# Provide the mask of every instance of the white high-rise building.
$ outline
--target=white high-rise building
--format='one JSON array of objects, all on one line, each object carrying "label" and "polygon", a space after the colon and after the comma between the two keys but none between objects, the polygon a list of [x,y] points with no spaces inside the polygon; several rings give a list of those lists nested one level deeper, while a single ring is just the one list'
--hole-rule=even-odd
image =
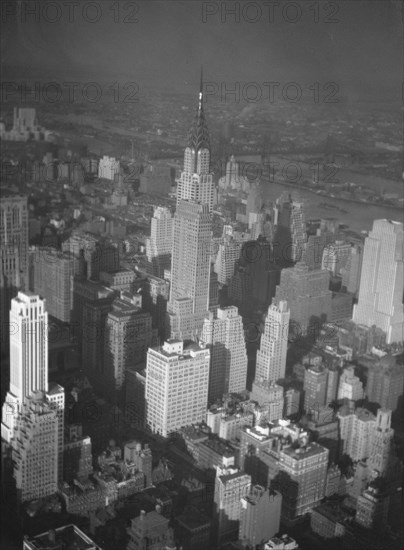
[{"label": "white high-rise building", "polygon": [[337,241],[334,243],[330,243],[325,246],[323,250],[322,258],[322,262],[321,269],[325,269],[329,271],[334,275],[341,275],[341,271],[346,267],[348,262],[351,258],[351,251],[352,247],[351,244],[344,241]]},{"label": "white high-rise building", "polygon": [[386,343],[402,342],[404,337],[404,316],[403,299],[404,277],[404,240],[403,223],[384,219],[374,221],[373,228],[365,242],[359,292],[358,304],[354,306],[353,319],[355,323],[369,327],[375,325],[386,333]]},{"label": "white high-rise building", "polygon": [[63,388],[56,384],[48,384],[48,315],[45,308],[45,301],[31,292],[19,292],[17,297],[12,300],[10,316],[10,387],[3,406],[1,433],[4,444],[11,449],[18,497],[22,501],[43,497],[56,492],[57,482],[63,478],[63,449],[65,396]]},{"label": "white high-rise building", "polygon": [[214,270],[218,276],[218,282],[221,284],[229,284],[234,274],[236,262],[239,260],[244,240],[237,240],[231,236],[225,236],[222,242],[220,243],[214,266]]},{"label": "white high-rise building", "polygon": [[209,212],[212,212],[213,207],[215,190],[213,181],[213,177],[210,171],[210,139],[203,109],[203,83],[201,74],[201,79],[197,114],[196,115],[188,136],[188,146],[185,150],[184,157],[184,168],[179,179],[177,181],[177,207],[181,200],[189,200],[208,205]]},{"label": "white high-rise building", "polygon": [[233,306],[217,310],[217,318],[210,312],[209,317],[205,319],[200,339],[211,349],[211,361],[209,383],[209,403],[222,399],[224,393],[238,393],[246,390],[246,383],[248,359],[246,349],[242,317],[238,314],[238,308]]},{"label": "white high-rise building", "polygon": [[147,356],[145,399],[146,403],[146,423],[152,431],[165,437],[184,426],[201,422],[205,418],[208,399],[210,353],[209,349],[201,347],[195,342],[184,348],[183,342],[178,340],[168,340],[161,348],[149,349]]},{"label": "white high-rise building", "polygon": [[174,220],[173,243],[170,298],[168,306],[168,319],[171,338],[183,339],[193,339],[202,329],[204,319],[207,314],[209,306],[210,258],[210,252],[212,237],[211,218],[207,204],[200,204],[189,201],[181,201],[177,209]]},{"label": "white high-rise building", "polygon": [[108,179],[114,182],[116,174],[117,176],[120,172],[120,161],[113,157],[109,157],[105,155],[99,160],[98,173],[98,178]]},{"label": "white high-rise building", "polygon": [[342,374],[339,382],[338,393],[338,399],[347,399],[353,401],[357,401],[363,399],[364,393],[363,385],[359,378],[355,374],[353,365],[345,368]]},{"label": "white high-rise building", "polygon": [[337,413],[339,420],[340,439],[342,446],[341,451],[349,455],[353,461],[358,461],[366,459],[370,456],[372,445],[372,439],[376,423],[375,417],[369,410],[362,408],[358,408],[355,410],[351,407],[345,406]]},{"label": "white high-rise building", "polygon": [[281,300],[278,305],[274,304],[269,306],[263,334],[261,336],[260,348],[257,352],[256,369],[255,379],[261,379],[276,382],[280,379],[284,378],[285,374],[287,349],[288,345],[288,337],[290,314],[287,301]]},{"label": "white high-rise building", "polygon": [[30,292],[21,292],[11,301],[10,321],[10,387],[3,406],[2,429],[2,437],[8,444],[13,436],[14,424],[18,414],[26,400],[35,392],[47,393],[48,389],[48,343],[47,339],[48,321],[48,314],[45,309],[45,301],[38,296]]},{"label": "white high-rise building", "polygon": [[173,243],[173,226],[174,220],[171,212],[168,208],[162,207],[157,207],[154,211],[154,215],[151,221],[151,233],[150,238],[146,239],[146,253],[148,261],[153,264],[153,274],[163,279],[165,269],[170,269],[171,263],[171,258]]}]

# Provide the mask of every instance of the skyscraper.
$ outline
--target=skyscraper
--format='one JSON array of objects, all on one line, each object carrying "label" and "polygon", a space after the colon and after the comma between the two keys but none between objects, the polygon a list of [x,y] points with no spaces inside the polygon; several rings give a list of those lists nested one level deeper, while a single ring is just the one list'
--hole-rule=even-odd
[{"label": "skyscraper", "polygon": [[179,203],[174,220],[173,249],[172,260],[170,299],[168,306],[168,316],[171,338],[190,339],[201,330],[204,318],[207,313],[209,305],[210,255],[209,254],[212,236],[210,215],[208,205],[184,200]]},{"label": "skyscraper", "polygon": [[403,223],[384,219],[374,221],[372,230],[365,241],[358,302],[354,308],[353,319],[355,323],[369,327],[375,325],[386,333],[386,343],[403,342],[404,329],[403,291],[404,283],[404,238]]},{"label": "skyscraper", "polygon": [[179,179],[177,181],[177,208],[182,200],[189,200],[208,205],[209,212],[213,210],[214,194],[214,185],[210,168],[210,140],[203,107],[203,81],[201,72],[201,77],[200,88],[197,112],[188,136],[188,145],[185,150],[184,157],[184,168]]},{"label": "skyscraper", "polygon": [[279,530],[280,522],[282,497],[280,493],[271,489],[265,489],[261,486],[255,484],[251,489],[250,493],[241,499],[241,510],[239,534],[239,539],[252,545],[253,548],[262,541],[270,538],[276,534]]},{"label": "skyscraper", "polygon": [[210,312],[209,317],[205,319],[200,339],[211,349],[211,358],[209,382],[209,403],[222,398],[224,393],[239,393],[246,389],[247,366],[248,361],[244,336],[243,322],[236,306],[231,306],[217,310],[217,318]]},{"label": "skyscraper", "polygon": [[193,343],[185,348],[182,341],[174,340],[168,340],[161,348],[148,350],[146,376],[146,418],[147,424],[152,431],[165,437],[170,433],[175,431],[184,426],[201,422],[205,417],[208,399],[209,366],[210,362],[210,351]]},{"label": "skyscraper", "polygon": [[388,467],[393,457],[393,443],[394,431],[391,427],[391,411],[389,410],[380,408],[377,412],[376,422],[371,439],[371,447],[369,461],[369,465],[372,470],[376,470],[380,476],[384,476],[387,472]]},{"label": "skyscraper", "polygon": [[163,279],[165,269],[170,269],[171,265],[171,258],[173,243],[173,217],[169,208],[158,207],[155,208],[153,217],[151,221],[151,235],[146,241],[146,249],[147,259],[152,263],[153,275]]},{"label": "skyscraper", "polygon": [[297,331],[301,334],[306,335],[316,323],[330,320],[332,309],[332,293],[329,289],[330,273],[325,270],[311,270],[303,262],[299,262],[293,268],[287,269],[283,269],[281,273],[280,284],[276,287],[275,301],[287,300],[290,310],[290,317],[297,325]]},{"label": "skyscraper", "polygon": [[349,366],[344,369],[339,382],[338,395],[338,399],[346,399],[354,401],[357,401],[363,398],[364,393],[363,389],[363,385],[359,378],[360,377],[355,376],[355,371],[353,366]]},{"label": "skyscraper", "polygon": [[304,410],[308,413],[311,409],[318,410],[326,404],[327,386],[327,372],[324,367],[320,366],[311,366],[305,371],[304,380]]},{"label": "skyscraper", "polygon": [[[108,314],[106,319],[105,346],[104,352],[106,357],[105,362],[106,369],[104,380],[105,388],[114,389],[118,392],[123,389],[128,368],[145,363],[147,351],[152,341],[152,319],[150,313],[143,311],[141,307],[141,296],[123,292],[112,302],[112,310]],[[96,345],[101,346],[103,342],[99,341]]]},{"label": "skyscraper", "polygon": [[19,292],[17,297],[12,300],[10,318],[10,388],[7,394],[3,408],[1,431],[2,438],[7,447],[11,448],[14,467],[13,472],[15,478],[18,498],[23,501],[49,495],[56,491],[57,481],[62,479],[63,471],[64,399],[64,389],[56,384],[48,385],[48,315],[45,308],[45,302],[38,296],[30,292]]},{"label": "skyscraper", "polygon": [[47,310],[49,314],[63,322],[71,323],[71,313],[73,305],[72,286],[72,279],[74,275],[79,274],[82,263],[78,258],[67,252],[62,252],[52,248],[36,247],[32,252],[33,255],[32,260],[33,271],[32,290],[46,300]]},{"label": "skyscraper", "polygon": [[11,301],[17,294],[18,290],[28,288],[28,214],[27,197],[18,195],[1,196],[0,205],[0,263],[0,299],[1,303],[0,308],[0,324],[1,342],[3,349],[8,349],[9,342],[8,337],[9,332],[8,328],[9,316]]},{"label": "skyscraper", "polygon": [[274,209],[274,224],[276,228],[273,243],[275,260],[281,265],[290,265],[290,262],[298,262],[302,260],[307,240],[305,216],[304,207],[303,203],[292,199],[291,195],[282,194],[277,200]]},{"label": "skyscraper", "polygon": [[239,524],[241,512],[241,499],[249,494],[251,486],[251,476],[233,467],[225,468],[218,467],[215,481],[214,504],[216,514],[215,537],[218,547],[222,544],[229,541],[237,540],[239,528]]},{"label": "skyscraper", "polygon": [[256,379],[263,378],[263,379],[275,382],[285,377],[286,359],[288,340],[288,336],[290,313],[287,301],[281,300],[278,305],[272,304],[268,309],[268,313],[266,318],[264,331],[261,337],[260,348],[257,352],[256,371]]}]

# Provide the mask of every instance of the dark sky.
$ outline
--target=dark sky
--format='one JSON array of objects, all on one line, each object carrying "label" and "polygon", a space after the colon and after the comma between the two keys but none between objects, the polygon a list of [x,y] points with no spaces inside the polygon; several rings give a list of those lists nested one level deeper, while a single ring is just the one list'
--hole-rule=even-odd
[{"label": "dark sky", "polygon": [[[101,0],[92,3],[98,5],[100,20],[91,24],[82,14],[82,4],[91,4],[83,0],[75,11],[74,22],[69,22],[69,9],[64,0],[17,1],[22,10],[27,4],[39,7],[39,17],[8,14],[14,1],[2,0],[2,67],[15,67],[21,75],[39,76],[45,71],[59,79],[72,79],[109,81],[116,78],[136,81],[140,87],[152,85],[187,91],[194,88],[198,80],[199,66],[204,64],[206,81],[235,82],[295,81],[302,83],[335,81],[340,85],[341,92],[354,98],[379,97],[392,91],[399,97],[403,70],[403,41],[402,4],[400,0],[348,0],[336,2],[318,1],[320,22],[314,23],[313,0],[290,2],[277,0],[280,5],[274,7],[274,22],[269,22],[269,2],[252,2],[246,17],[252,19],[257,12],[256,5],[261,7],[262,15],[257,22],[247,22],[241,12],[240,21],[236,24],[234,16],[221,14],[221,7],[233,8],[239,3],[241,10],[247,2],[209,2],[168,0],[164,1],[148,0],[134,2]],[[297,4],[301,7],[301,20],[291,24],[281,16],[284,3]],[[137,5],[136,22],[123,22],[124,17],[130,17],[131,5]],[[217,5],[218,13],[203,18],[203,10],[213,10]],[[96,8],[88,5],[88,18],[95,18]],[[286,15],[292,19],[297,11],[292,5]],[[57,14],[54,4],[59,4],[61,11]],[[61,18],[56,22],[45,21],[56,17]],[[120,13],[112,11],[119,3]],[[333,5],[339,11],[332,16]],[[338,22],[326,22],[327,17]],[[120,19],[114,23],[114,15]]]}]

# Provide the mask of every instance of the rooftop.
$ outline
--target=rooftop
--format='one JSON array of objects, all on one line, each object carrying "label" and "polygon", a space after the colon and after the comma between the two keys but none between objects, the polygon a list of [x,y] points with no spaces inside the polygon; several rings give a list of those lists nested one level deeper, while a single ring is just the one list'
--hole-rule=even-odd
[{"label": "rooftop", "polygon": [[328,454],[328,452],[326,448],[314,442],[313,442],[304,447],[295,448],[291,446],[283,448],[282,453],[288,455],[296,460],[300,460],[309,458],[309,457],[324,453],[326,450]]},{"label": "rooftop", "polygon": [[54,530],[50,530],[46,532],[29,539],[26,538],[24,542],[24,549],[31,550],[101,550],[99,546],[97,545],[75,525],[71,524]]},{"label": "rooftop", "polygon": [[199,510],[192,506],[187,506],[184,510],[180,516],[176,517],[176,521],[185,527],[189,529],[193,529],[201,527],[210,524],[210,519],[206,516]]},{"label": "rooftop", "polygon": [[206,440],[201,443],[201,445],[205,446],[217,453],[225,457],[232,457],[235,453],[235,449],[225,441],[220,439],[216,437],[211,438]]}]

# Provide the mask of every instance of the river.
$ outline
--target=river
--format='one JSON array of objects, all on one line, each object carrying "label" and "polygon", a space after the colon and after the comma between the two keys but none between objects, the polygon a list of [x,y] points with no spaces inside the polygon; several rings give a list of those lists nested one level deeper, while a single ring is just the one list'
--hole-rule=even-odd
[{"label": "river", "polygon": [[[302,200],[305,206],[306,219],[329,218],[334,218],[344,224],[348,225],[351,230],[358,232],[365,230],[371,230],[374,220],[384,218],[393,220],[403,222],[403,210],[380,205],[372,205],[364,203],[351,202],[334,198],[326,195],[318,195],[307,190],[277,183],[269,182],[261,185],[263,196],[265,200],[274,201],[285,191],[289,191],[293,198]],[[338,207],[348,212],[345,214],[336,209],[330,209],[320,206],[320,203],[326,203]]]}]

